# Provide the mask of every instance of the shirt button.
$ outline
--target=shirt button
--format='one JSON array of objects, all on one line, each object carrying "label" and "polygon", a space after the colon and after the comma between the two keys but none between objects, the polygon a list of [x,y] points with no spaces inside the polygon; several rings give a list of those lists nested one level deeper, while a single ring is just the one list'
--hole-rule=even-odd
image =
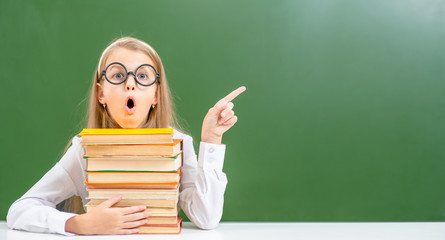
[{"label": "shirt button", "polygon": [[213,147],[211,147],[210,149],[209,147],[209,152],[212,153],[215,151]]}]

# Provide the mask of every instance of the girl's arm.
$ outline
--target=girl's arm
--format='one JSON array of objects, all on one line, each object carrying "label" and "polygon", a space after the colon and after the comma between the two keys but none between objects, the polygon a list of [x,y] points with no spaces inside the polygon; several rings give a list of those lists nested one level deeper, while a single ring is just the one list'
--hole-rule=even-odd
[{"label": "girl's arm", "polygon": [[122,195],[117,195],[102,203],[89,212],[84,214],[74,216],[66,221],[65,229],[68,232],[85,235],[100,234],[131,234],[138,233],[138,227],[148,222],[147,217],[151,216],[151,212],[145,211],[146,206],[136,206],[121,208],[112,208],[113,205],[117,203],[122,199]]},{"label": "girl's arm", "polygon": [[228,95],[216,103],[214,107],[210,108],[210,109],[204,119],[202,129],[201,136],[201,140],[204,142],[216,144],[221,144],[223,134],[231,128],[237,121],[237,116],[235,116],[233,109],[234,105],[231,101],[237,97],[240,94],[246,90],[246,87],[243,86],[233,91]]},{"label": "girl's arm", "polygon": [[181,190],[179,200],[180,206],[189,219],[198,227],[204,229],[212,229],[217,226],[222,216],[224,198],[224,194],[227,182],[226,175],[222,171],[225,149],[225,145],[219,145],[201,142],[199,153],[199,158],[198,160],[193,147],[193,141],[191,137],[187,136],[181,136],[184,140],[184,157],[181,180]]},{"label": "girl's arm", "polygon": [[237,96],[247,89],[244,87],[240,87],[222,99],[212,108],[208,112],[204,120],[202,128],[202,133],[198,160],[193,147],[193,142],[191,138],[184,139],[184,162],[181,181],[180,206],[192,222],[199,227],[205,229],[211,229],[217,226],[222,216],[224,198],[224,194],[227,182],[227,176],[222,172],[225,150],[225,145],[221,145],[222,135],[236,123],[237,119],[232,109],[234,105],[231,101]]},{"label": "girl's arm", "polygon": [[27,192],[20,198],[13,203],[9,209],[7,217],[7,224],[10,228],[36,232],[45,232],[65,234],[65,221],[75,215],[75,214],[58,211],[55,206],[62,201],[74,195],[83,195],[78,190],[78,186],[68,172],[66,167],[77,168],[80,175],[74,176],[74,178],[82,178],[82,174],[80,164],[76,164],[76,156],[81,149],[79,140],[73,138],[73,143],[59,162],[52,168]]},{"label": "girl's arm", "polygon": [[144,224],[144,220],[150,213],[144,213],[141,206],[135,207],[114,209],[109,207],[121,200],[120,195],[106,201],[89,213],[79,215],[56,210],[56,205],[62,201],[74,195],[79,195],[84,199],[87,193],[84,185],[85,175],[84,171],[86,163],[82,156],[84,154],[83,149],[80,144],[80,138],[74,138],[73,143],[59,162],[49,171],[24,195],[12,204],[8,212],[7,219],[7,223],[8,227],[27,231],[57,233],[67,235],[74,233],[79,234],[125,234],[137,232],[133,228],[138,226]]}]

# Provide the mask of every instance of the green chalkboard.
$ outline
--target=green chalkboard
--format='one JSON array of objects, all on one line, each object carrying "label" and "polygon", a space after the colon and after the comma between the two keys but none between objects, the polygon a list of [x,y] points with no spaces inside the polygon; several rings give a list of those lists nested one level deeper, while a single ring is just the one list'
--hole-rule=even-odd
[{"label": "green chalkboard", "polygon": [[9,205],[22,195],[58,161],[69,139],[82,129],[89,86],[98,60],[103,49],[115,38],[128,35],[140,38],[152,45],[161,55],[183,127],[194,137],[196,146],[199,142],[202,120],[209,108],[235,88],[245,85],[248,89],[234,101],[239,122],[222,138],[227,147],[224,169],[229,181],[226,189],[223,221],[445,221],[445,0],[408,1],[400,0],[333,0],[267,1],[261,0],[231,1],[158,1],[136,0],[76,1],[6,0],[0,2],[0,61],[1,151],[0,186],[1,192],[0,217],[5,220]]}]

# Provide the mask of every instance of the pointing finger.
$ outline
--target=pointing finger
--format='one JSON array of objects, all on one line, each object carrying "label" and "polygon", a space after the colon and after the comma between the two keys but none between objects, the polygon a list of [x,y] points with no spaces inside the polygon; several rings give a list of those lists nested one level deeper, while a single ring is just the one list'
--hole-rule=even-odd
[{"label": "pointing finger", "polygon": [[217,105],[223,106],[227,103],[230,102],[247,89],[245,88],[247,87],[243,86],[233,91],[229,94],[223,98],[219,101],[218,101]]}]

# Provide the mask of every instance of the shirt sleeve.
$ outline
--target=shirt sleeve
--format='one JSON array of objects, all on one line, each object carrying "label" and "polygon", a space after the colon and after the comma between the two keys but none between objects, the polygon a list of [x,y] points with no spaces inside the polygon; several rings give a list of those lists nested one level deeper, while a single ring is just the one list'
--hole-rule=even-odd
[{"label": "shirt sleeve", "polygon": [[202,142],[200,144],[198,160],[194,150],[192,137],[184,138],[184,157],[181,181],[181,187],[179,201],[180,206],[189,219],[198,227],[204,229],[213,229],[218,225],[222,216],[224,200],[224,194],[227,183],[227,179],[226,175],[222,170],[224,161],[225,145],[220,145]]},{"label": "shirt sleeve", "polygon": [[9,228],[29,231],[34,232],[57,233],[67,235],[74,235],[65,231],[65,222],[70,218],[76,214],[58,211],[55,206],[62,201],[74,195],[81,195],[78,190],[79,182],[83,179],[76,179],[80,176],[71,176],[71,172],[81,171],[79,163],[79,156],[82,150],[79,139],[74,139],[73,143],[59,162],[53,167],[27,192],[20,198],[13,203],[9,209],[7,217],[7,224]]}]

